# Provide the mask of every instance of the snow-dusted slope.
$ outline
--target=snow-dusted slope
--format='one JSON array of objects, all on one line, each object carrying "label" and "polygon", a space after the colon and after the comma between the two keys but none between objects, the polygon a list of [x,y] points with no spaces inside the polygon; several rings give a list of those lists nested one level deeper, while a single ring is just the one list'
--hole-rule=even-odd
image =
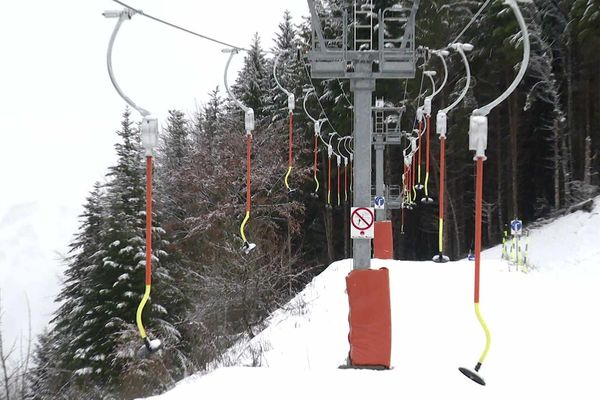
[{"label": "snow-dusted slope", "polygon": [[[530,258],[537,268],[528,274],[509,272],[506,264],[501,261],[499,247],[484,252],[481,287],[481,310],[492,332],[491,351],[480,372],[488,383],[484,388],[468,380],[456,369],[460,366],[473,367],[484,347],[484,335],[475,317],[472,301],[473,281],[473,263],[466,260],[444,264],[435,264],[431,262],[373,261],[373,268],[390,268],[393,322],[393,369],[386,371],[342,370],[337,367],[344,362],[348,349],[348,310],[344,278],[351,269],[351,260],[334,263],[283,309],[274,313],[267,328],[250,342],[242,344],[229,352],[229,367],[223,366],[204,376],[193,376],[181,382],[171,391],[151,399],[172,400],[201,398],[220,399],[280,399],[341,398],[345,399],[386,398],[429,399],[452,398],[469,399],[599,399],[600,395],[598,380],[600,352],[600,289],[600,242],[600,200],[596,199],[594,213],[576,212],[531,233]],[[245,367],[258,361],[260,368]]]}]

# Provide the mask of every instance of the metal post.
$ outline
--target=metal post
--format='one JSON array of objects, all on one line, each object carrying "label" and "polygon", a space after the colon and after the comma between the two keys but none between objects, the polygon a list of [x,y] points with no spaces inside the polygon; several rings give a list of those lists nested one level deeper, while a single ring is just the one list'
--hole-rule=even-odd
[{"label": "metal post", "polygon": [[518,272],[520,267],[519,256],[519,245],[520,247],[519,240],[519,236],[517,235],[515,235],[515,239],[516,263],[516,271]]},{"label": "metal post", "polygon": [[[384,154],[385,146],[380,139],[374,145],[376,157],[376,196],[385,196],[384,175]],[[384,221],[386,218],[386,214],[385,209],[377,210],[376,211],[376,221]]]},{"label": "metal post", "polygon": [[[371,118],[372,94],[375,89],[375,80],[372,76],[370,63],[355,62],[355,72],[371,76],[371,78],[352,78],[350,88],[354,95],[355,102],[354,107],[354,166],[353,170],[354,180],[353,202],[355,207],[371,207],[371,159],[372,123]],[[363,239],[353,239],[353,269],[369,269],[371,258],[371,241]]]}]

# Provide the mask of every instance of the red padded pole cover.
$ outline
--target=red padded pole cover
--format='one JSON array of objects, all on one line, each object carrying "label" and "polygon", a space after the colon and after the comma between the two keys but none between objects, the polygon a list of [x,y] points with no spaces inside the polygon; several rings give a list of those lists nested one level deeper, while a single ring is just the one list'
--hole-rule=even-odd
[{"label": "red padded pole cover", "polygon": [[349,334],[350,350],[350,362],[351,366],[378,367],[390,368],[391,352],[391,313],[389,283],[389,271],[384,268],[379,270],[353,270],[346,278],[347,292],[349,300],[349,320],[350,330]]},{"label": "red padded pole cover", "polygon": [[393,242],[392,221],[376,221],[374,228],[374,258],[381,259],[393,259]]}]

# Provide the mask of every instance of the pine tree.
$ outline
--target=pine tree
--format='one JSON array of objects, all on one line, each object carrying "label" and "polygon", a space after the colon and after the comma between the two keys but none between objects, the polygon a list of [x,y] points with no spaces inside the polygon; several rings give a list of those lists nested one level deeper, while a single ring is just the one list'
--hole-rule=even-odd
[{"label": "pine tree", "polygon": [[64,374],[57,367],[57,361],[59,353],[57,352],[61,339],[47,329],[45,329],[39,336],[32,355],[32,366],[27,375],[28,387],[26,397],[27,400],[52,400],[57,398],[56,394],[65,381]]},{"label": "pine tree", "polygon": [[258,34],[255,34],[249,50],[244,59],[244,65],[232,89],[237,98],[244,104],[249,107],[253,108],[257,122],[261,121],[265,117],[266,111],[272,106],[270,78],[271,74],[260,41]]},{"label": "pine tree", "polygon": [[205,146],[210,148],[216,135],[217,135],[221,132],[220,128],[223,122],[223,111],[222,107],[224,102],[220,95],[219,89],[218,85],[214,90],[209,93],[209,97],[207,102],[199,112],[194,117],[194,129],[193,133],[196,139],[195,143],[196,147]]},{"label": "pine tree", "polygon": [[[301,60],[298,56],[298,50],[300,46],[300,40],[297,30],[292,21],[292,16],[290,12],[286,10],[283,17],[283,21],[278,25],[279,31],[275,33],[273,52],[279,56],[277,71],[277,78],[283,87],[294,94],[298,104],[301,99],[303,83],[306,81],[304,68]],[[277,87],[273,76],[271,84],[274,107],[273,112],[278,120],[287,118],[288,112],[287,106],[288,104],[286,94]],[[270,69],[273,69],[272,64],[275,60],[272,60]]]},{"label": "pine tree", "polygon": [[[57,299],[62,303],[53,321],[55,325],[52,335],[61,339],[56,353],[58,369],[67,372],[66,386],[73,392],[87,393],[93,398],[92,392],[101,387],[106,391],[119,392],[130,391],[128,397],[152,393],[170,383],[181,373],[181,353],[178,349],[180,334],[173,325],[182,309],[181,294],[171,280],[173,271],[168,270],[168,255],[162,248],[169,243],[161,238],[165,233],[156,217],[153,232],[153,260],[154,292],[144,314],[147,331],[163,340],[167,354],[162,360],[142,361],[146,367],[141,369],[135,354],[141,343],[134,324],[136,310],[143,293],[145,262],[145,179],[138,133],[130,119],[130,112],[126,109],[118,134],[123,142],[115,145],[118,157],[117,164],[109,169],[108,181],[104,186],[96,185],[85,206],[79,233],[71,245],[71,255],[66,273],[67,279]],[[148,373],[157,370],[161,371],[159,380]],[[171,372],[165,375],[165,364],[172,364]],[[121,385],[129,380],[130,385]]]},{"label": "pine tree", "polygon": [[90,365],[99,360],[91,360],[97,353],[93,352],[98,340],[95,330],[90,330],[88,326],[97,324],[103,311],[99,306],[102,295],[96,282],[101,266],[101,247],[104,212],[103,195],[103,187],[97,182],[87,201],[83,213],[80,217],[82,222],[80,226],[78,235],[70,245],[70,256],[67,260],[68,266],[65,272],[66,279],[56,301],[62,303],[53,319],[54,327],[52,336],[60,339],[58,354],[60,358],[58,364],[61,370],[75,371],[79,374],[92,373],[98,365]]},{"label": "pine tree", "polygon": [[160,200],[160,207],[170,232],[175,238],[182,234],[182,221],[186,213],[185,208],[189,200],[185,185],[182,181],[182,177],[189,167],[191,148],[189,122],[181,111],[170,109],[166,127],[163,133],[161,143],[157,157],[157,192],[157,196]]}]

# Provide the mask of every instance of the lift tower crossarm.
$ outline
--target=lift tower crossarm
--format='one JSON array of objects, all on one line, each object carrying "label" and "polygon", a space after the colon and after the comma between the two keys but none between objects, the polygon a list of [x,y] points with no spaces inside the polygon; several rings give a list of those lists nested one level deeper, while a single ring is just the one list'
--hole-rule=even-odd
[{"label": "lift tower crossarm", "polygon": [[315,1],[313,0],[307,0],[309,8],[311,15],[311,23],[313,30],[313,34],[316,32],[318,39],[318,43],[319,51],[327,52],[328,51],[326,47],[322,28],[318,14],[316,10]]}]

